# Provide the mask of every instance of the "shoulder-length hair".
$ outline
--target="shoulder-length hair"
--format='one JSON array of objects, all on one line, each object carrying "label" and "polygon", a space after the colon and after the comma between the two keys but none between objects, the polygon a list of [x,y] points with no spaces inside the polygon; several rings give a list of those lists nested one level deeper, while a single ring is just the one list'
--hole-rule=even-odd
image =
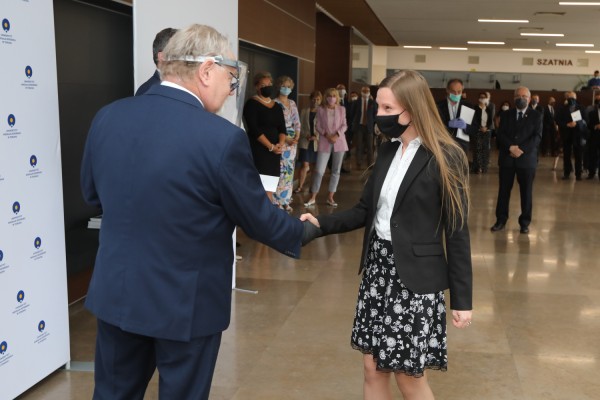
[{"label": "shoulder-length hair", "polygon": [[328,105],[327,101],[327,97],[336,97],[336,105],[340,105],[340,97],[338,92],[337,89],[333,88],[329,88],[324,91],[323,96],[323,100],[325,100],[326,101],[322,101],[322,107],[326,107]]},{"label": "shoulder-length hair", "polygon": [[442,121],[426,80],[420,73],[410,70],[401,70],[383,80],[379,86],[390,88],[396,99],[408,112],[412,118],[412,124],[421,138],[422,144],[434,157],[438,165],[441,179],[442,201],[441,207],[449,228],[453,231],[464,226],[468,217],[469,201],[469,184],[468,161],[465,153],[450,135]]}]

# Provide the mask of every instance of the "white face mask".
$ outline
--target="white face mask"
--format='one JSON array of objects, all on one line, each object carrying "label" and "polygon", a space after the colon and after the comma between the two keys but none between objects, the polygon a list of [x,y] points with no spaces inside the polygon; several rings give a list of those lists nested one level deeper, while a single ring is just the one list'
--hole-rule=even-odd
[{"label": "white face mask", "polygon": [[338,90],[339,95],[342,99],[346,94],[346,90],[342,89],[340,89],[341,90]]},{"label": "white face mask", "polygon": [[509,110],[509,106],[508,106],[505,105],[500,108],[504,111],[505,111]]},{"label": "white face mask", "polygon": [[365,98],[369,98],[370,94],[371,93],[361,93],[362,97]]}]

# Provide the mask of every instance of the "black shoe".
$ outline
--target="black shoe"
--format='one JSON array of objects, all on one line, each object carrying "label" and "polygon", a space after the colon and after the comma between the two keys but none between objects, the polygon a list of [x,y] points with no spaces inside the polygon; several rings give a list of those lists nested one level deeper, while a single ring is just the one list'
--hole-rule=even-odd
[{"label": "black shoe", "polygon": [[593,180],[595,177],[595,175],[588,175],[587,179],[589,180]]},{"label": "black shoe", "polygon": [[581,181],[582,179],[582,177],[580,176],[576,176],[576,181]]},{"label": "black shoe", "polygon": [[565,175],[564,175],[560,178],[563,180],[569,180],[570,178],[569,176]]},{"label": "black shoe", "polygon": [[526,226],[521,226],[520,231],[520,233],[525,234],[529,233],[529,228]]},{"label": "black shoe", "polygon": [[505,225],[506,224],[501,222],[497,222],[489,229],[493,232],[499,231],[503,229],[504,229]]},{"label": "black shoe", "polygon": [[340,172],[343,174],[347,174],[351,172],[350,171],[344,168],[341,168]]}]

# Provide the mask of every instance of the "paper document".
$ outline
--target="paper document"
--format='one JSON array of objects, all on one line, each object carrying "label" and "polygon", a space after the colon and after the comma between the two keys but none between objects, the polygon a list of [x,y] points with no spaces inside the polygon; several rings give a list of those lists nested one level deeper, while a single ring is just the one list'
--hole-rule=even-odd
[{"label": "paper document", "polygon": [[470,138],[468,134],[467,134],[461,129],[457,129],[456,136],[458,138],[464,141],[469,142],[470,142]]},{"label": "paper document", "polygon": [[460,110],[460,114],[458,118],[462,119],[467,123],[465,124],[471,125],[474,116],[475,110],[471,108],[467,107],[463,105]]},{"label": "paper document", "polygon": [[262,175],[261,173],[260,178],[262,183],[265,190],[265,191],[272,192],[276,192],[280,177],[278,176]]},{"label": "paper document", "polygon": [[582,116],[580,110],[577,110],[571,113],[572,120],[573,122],[577,122],[582,120]]}]

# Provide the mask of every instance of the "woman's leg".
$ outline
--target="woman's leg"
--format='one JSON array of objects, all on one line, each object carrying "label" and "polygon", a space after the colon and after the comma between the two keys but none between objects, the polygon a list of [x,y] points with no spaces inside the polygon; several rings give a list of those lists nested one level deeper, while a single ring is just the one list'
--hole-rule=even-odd
[{"label": "woman's leg", "polygon": [[434,400],[434,396],[428,383],[426,372],[422,377],[418,378],[401,373],[396,373],[395,376],[397,384],[403,396],[404,400]]},{"label": "woman's leg", "polygon": [[333,198],[333,193],[336,192],[340,177],[340,173],[343,160],[345,152],[332,152],[332,160],[331,175],[329,184],[330,200]]},{"label": "woman's leg", "polygon": [[382,372],[376,370],[376,363],[371,354],[364,354],[364,386],[363,390],[364,394],[364,400],[391,400],[392,396],[390,386],[390,373]]},{"label": "woman's leg", "polygon": [[300,191],[303,189],[304,185],[309,169],[309,163],[307,162],[303,162],[300,170],[299,185],[297,190]]},{"label": "woman's leg", "polygon": [[311,187],[311,191],[312,195],[309,202],[315,201],[317,195],[320,188],[321,182],[328,162],[330,157],[330,152],[318,152],[316,166]]}]

